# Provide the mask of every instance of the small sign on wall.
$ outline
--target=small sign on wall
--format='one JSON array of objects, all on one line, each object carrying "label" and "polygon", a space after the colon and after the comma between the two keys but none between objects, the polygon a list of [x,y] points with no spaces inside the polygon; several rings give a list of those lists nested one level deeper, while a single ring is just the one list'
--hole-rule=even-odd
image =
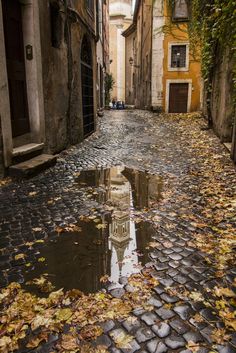
[{"label": "small sign on wall", "polygon": [[31,45],[27,45],[26,48],[26,59],[28,60],[32,60],[33,58],[33,47]]}]

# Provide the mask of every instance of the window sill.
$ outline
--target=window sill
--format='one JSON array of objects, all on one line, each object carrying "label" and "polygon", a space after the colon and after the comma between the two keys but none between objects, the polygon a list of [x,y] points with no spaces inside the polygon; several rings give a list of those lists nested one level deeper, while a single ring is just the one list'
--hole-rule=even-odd
[{"label": "window sill", "polygon": [[168,67],[168,71],[171,72],[188,72],[189,71],[189,67],[178,68],[174,68]]},{"label": "window sill", "polygon": [[176,23],[183,22],[188,22],[191,20],[188,18],[177,18],[179,19],[175,18],[172,18],[172,22],[178,22]]}]

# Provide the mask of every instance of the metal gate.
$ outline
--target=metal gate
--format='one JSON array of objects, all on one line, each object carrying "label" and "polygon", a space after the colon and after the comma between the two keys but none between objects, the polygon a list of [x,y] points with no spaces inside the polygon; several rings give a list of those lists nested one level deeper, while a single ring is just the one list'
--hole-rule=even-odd
[{"label": "metal gate", "polygon": [[83,116],[83,123],[84,137],[90,135],[94,130],[95,125],[94,122],[94,98],[93,89],[94,91],[93,82],[93,76],[92,57],[92,53],[90,43],[85,36],[82,43],[81,54],[81,68],[82,90],[82,94]]}]

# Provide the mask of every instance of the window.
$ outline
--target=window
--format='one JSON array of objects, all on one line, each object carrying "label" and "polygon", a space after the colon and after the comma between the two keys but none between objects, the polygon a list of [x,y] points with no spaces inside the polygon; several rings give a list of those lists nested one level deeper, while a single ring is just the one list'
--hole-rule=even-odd
[{"label": "window", "polygon": [[185,21],[189,19],[189,13],[188,4],[187,0],[175,0],[174,4],[173,13],[172,18],[173,16],[173,20],[178,21]]},{"label": "window", "polygon": [[93,14],[94,12],[94,0],[86,0],[86,5],[88,10]]},{"label": "window", "polygon": [[186,66],[186,54],[187,50],[186,49],[186,45],[172,45],[171,52],[171,68],[185,68]]}]

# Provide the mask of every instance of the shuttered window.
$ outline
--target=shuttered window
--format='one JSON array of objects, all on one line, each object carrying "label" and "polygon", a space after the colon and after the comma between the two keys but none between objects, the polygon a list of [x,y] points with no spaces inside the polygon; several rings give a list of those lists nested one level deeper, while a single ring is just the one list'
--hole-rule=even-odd
[{"label": "shuttered window", "polygon": [[186,66],[186,54],[187,50],[186,45],[173,45],[171,48],[171,68],[185,68]]}]

